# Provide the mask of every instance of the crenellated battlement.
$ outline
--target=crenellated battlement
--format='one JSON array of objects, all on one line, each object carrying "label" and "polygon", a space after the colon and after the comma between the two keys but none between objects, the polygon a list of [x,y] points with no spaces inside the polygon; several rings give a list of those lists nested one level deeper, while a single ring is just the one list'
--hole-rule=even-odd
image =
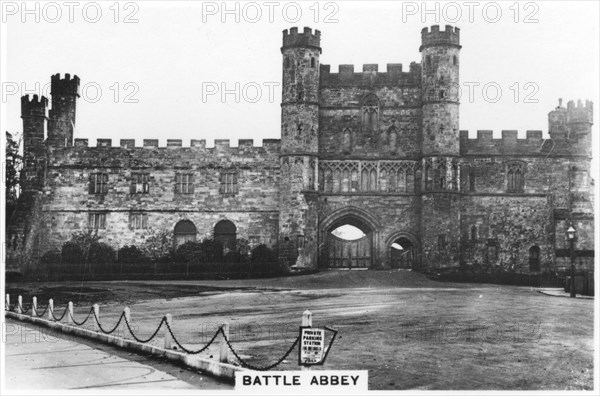
[{"label": "crenellated battlement", "polygon": [[501,138],[493,138],[493,130],[477,130],[477,134],[476,138],[469,138],[469,134],[467,130],[459,130],[460,142],[460,151],[461,155],[519,155],[523,156],[534,155],[571,155],[584,154],[587,147],[586,139],[579,139],[575,136],[567,141],[566,136],[557,135],[559,136],[551,135],[550,139],[544,139],[542,130],[526,130],[525,140],[518,137],[518,131],[514,130],[501,130]]},{"label": "crenellated battlement", "polygon": [[113,146],[112,139],[108,139],[100,138],[96,139],[96,146],[90,146],[88,138],[76,138],[74,141],[74,147],[81,149],[82,148],[93,150],[94,149],[116,149],[139,150],[149,149],[174,150],[180,149],[187,150],[191,149],[196,150],[205,150],[208,152],[229,152],[234,154],[245,153],[274,153],[278,154],[281,146],[281,139],[262,139],[262,146],[254,146],[254,139],[238,139],[238,147],[231,147],[229,139],[215,139],[214,143],[214,147],[206,147],[206,139],[192,139],[189,146],[183,146],[183,140],[179,139],[167,139],[167,146],[159,146],[159,139],[143,139],[142,146],[135,146],[135,139],[120,139],[118,146]]},{"label": "crenellated battlement", "polygon": [[338,68],[338,73],[331,73],[331,66],[320,64],[320,77],[321,87],[336,86],[362,86],[366,85],[370,86],[377,85],[415,85],[420,83],[421,79],[421,65],[415,62],[411,62],[408,73],[403,71],[403,65],[399,63],[388,63],[386,72],[378,72],[378,64],[364,64],[362,67],[362,72],[354,72],[354,65],[348,64],[341,64]]},{"label": "crenellated battlement", "polygon": [[287,29],[283,30],[283,45],[281,49],[282,53],[284,49],[292,47],[314,47],[321,51],[320,44],[321,31],[317,30],[316,29],[313,35],[312,29],[308,27],[304,27],[303,33],[298,33],[298,27],[294,27],[289,29],[289,34]]},{"label": "crenellated battlement", "polygon": [[427,47],[432,46],[448,45],[460,47],[460,29],[457,27],[453,27],[450,25],[445,25],[445,30],[441,31],[439,25],[433,25],[430,30],[426,27],[422,29],[421,33],[422,43],[420,47],[419,51]]},{"label": "crenellated battlement", "polygon": [[27,116],[32,117],[46,117],[46,112],[48,105],[48,99],[43,96],[34,95],[30,100],[29,95],[21,96],[21,113],[23,118]]},{"label": "crenellated battlement", "polygon": [[574,104],[576,103],[572,100],[568,102],[566,116],[567,114],[567,123],[593,123],[593,102],[586,100],[585,107],[580,99],[577,101],[577,105]]},{"label": "crenellated battlement", "polygon": [[79,96],[79,89],[80,81],[79,77],[75,74],[72,79],[70,74],[66,73],[64,78],[61,79],[60,73],[51,76],[51,95],[62,95],[60,96],[68,95]]}]

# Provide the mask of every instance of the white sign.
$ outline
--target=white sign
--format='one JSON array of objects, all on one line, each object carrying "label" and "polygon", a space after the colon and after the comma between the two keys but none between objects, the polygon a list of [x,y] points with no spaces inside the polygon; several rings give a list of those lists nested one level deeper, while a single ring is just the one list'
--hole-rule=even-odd
[{"label": "white sign", "polygon": [[301,328],[299,356],[299,365],[311,365],[322,364],[324,349],[325,330],[317,328]]}]

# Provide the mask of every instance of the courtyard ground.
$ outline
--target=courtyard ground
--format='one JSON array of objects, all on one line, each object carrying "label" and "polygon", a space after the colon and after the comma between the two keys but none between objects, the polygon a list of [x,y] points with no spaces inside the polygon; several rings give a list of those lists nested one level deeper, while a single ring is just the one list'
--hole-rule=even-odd
[{"label": "courtyard ground", "polygon": [[[131,308],[132,321],[139,337],[146,337],[152,333],[165,313],[173,314],[173,331],[187,348],[197,349],[210,339],[220,324],[229,322],[234,347],[243,358],[256,365],[268,365],[281,357],[296,338],[303,310],[313,312],[313,326],[329,326],[340,331],[325,365],[318,369],[369,369],[369,389],[538,389],[553,390],[593,388],[593,322],[594,300],[553,297],[539,293],[539,289],[527,287],[436,282],[411,271],[327,271],[312,275],[267,279],[208,281],[168,281],[15,283],[6,285],[10,295],[37,296],[42,309],[48,298],[54,298],[57,314],[61,314],[68,300],[74,301],[77,321],[85,318],[93,301],[101,304],[100,317],[105,329],[113,326],[125,305]],[[297,351],[276,369],[289,370],[297,369]],[[206,356],[217,356],[217,346],[206,351]],[[159,337],[153,342],[160,344],[163,338]]]}]

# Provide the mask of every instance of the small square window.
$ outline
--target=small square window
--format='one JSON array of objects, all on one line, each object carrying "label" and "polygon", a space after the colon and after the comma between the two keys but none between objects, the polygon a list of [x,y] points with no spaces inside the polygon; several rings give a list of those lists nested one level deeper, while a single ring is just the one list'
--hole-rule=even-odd
[{"label": "small square window", "polygon": [[108,194],[108,173],[93,173],[90,175],[89,192],[91,194]]},{"label": "small square window", "polygon": [[105,229],[106,223],[106,214],[104,213],[89,213],[88,218],[88,228],[93,229]]},{"label": "small square window", "polygon": [[149,174],[143,173],[132,173],[130,181],[130,194],[149,194]]},{"label": "small square window", "polygon": [[175,187],[175,193],[180,194],[192,194],[194,191],[194,185],[193,174],[189,173],[184,174],[176,174]]},{"label": "small square window", "polygon": [[131,213],[129,219],[129,228],[133,230],[138,229],[147,229],[147,214],[143,213]]}]

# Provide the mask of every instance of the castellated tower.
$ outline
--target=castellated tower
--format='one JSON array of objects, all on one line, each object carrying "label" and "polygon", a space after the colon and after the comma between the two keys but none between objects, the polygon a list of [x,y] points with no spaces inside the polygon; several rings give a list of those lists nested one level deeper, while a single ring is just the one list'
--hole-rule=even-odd
[{"label": "castellated tower", "polygon": [[65,74],[64,80],[60,78],[60,74],[56,74],[51,77],[51,93],[52,107],[49,113],[48,136],[48,146],[52,148],[71,147],[73,144],[73,137],[76,118],[76,103],[79,96],[79,92],[80,79],[75,75],[72,79],[70,74]]},{"label": "castellated tower", "polygon": [[21,98],[21,117],[23,121],[23,168],[21,178],[23,191],[37,190],[41,189],[43,182],[43,171],[45,163],[45,145],[44,143],[47,117],[46,112],[48,105],[48,99],[43,96],[40,98],[35,94],[31,100],[27,94]]},{"label": "castellated tower", "polygon": [[282,111],[281,125],[280,188],[279,244],[280,248],[280,261],[285,268],[294,265],[305,267],[316,265],[317,237],[317,212],[316,177],[318,146],[319,116],[319,57],[321,52],[320,41],[320,31],[313,32],[309,27],[299,34],[297,28],[283,31],[283,44],[281,51],[283,56]]},{"label": "castellated tower", "polygon": [[459,84],[459,54],[460,50],[459,29],[448,25],[442,32],[437,25],[430,28],[424,28],[421,33],[422,41],[420,48],[422,59],[422,178],[422,227],[424,260],[434,265],[453,265],[458,263],[460,231],[459,226],[459,157],[460,153],[458,88]]}]

